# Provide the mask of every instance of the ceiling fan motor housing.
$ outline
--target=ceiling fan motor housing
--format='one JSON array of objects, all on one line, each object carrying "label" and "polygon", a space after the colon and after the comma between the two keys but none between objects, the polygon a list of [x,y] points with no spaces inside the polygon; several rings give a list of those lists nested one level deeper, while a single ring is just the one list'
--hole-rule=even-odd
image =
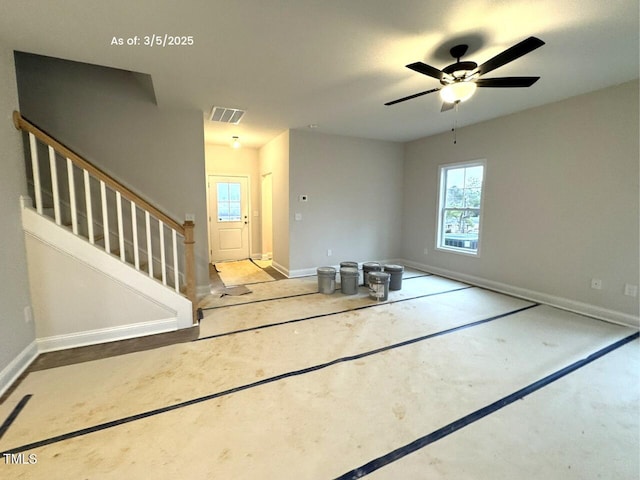
[{"label": "ceiling fan motor housing", "polygon": [[[463,79],[469,74],[476,70],[478,66],[476,62],[470,61],[465,61],[463,62],[457,62],[446,67],[442,71],[447,74],[451,76],[455,79]],[[442,84],[447,82],[441,81]]]}]

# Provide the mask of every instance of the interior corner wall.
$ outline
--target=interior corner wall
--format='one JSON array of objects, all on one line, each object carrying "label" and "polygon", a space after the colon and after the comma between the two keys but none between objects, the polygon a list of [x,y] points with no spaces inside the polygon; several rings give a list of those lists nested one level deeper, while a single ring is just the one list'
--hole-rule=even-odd
[{"label": "interior corner wall", "polygon": [[[591,306],[638,319],[638,298],[624,295],[625,284],[639,285],[639,207],[638,80],[508,116],[459,129],[455,146],[449,133],[426,138],[406,144],[404,167],[404,213],[402,255],[408,261],[460,274],[464,274]],[[486,167],[480,253],[478,258],[435,250],[439,165],[477,159],[486,159]],[[593,290],[589,284],[592,278],[602,279],[602,290]]]},{"label": "interior corner wall", "polygon": [[[205,148],[206,175],[239,176],[248,176],[250,181],[250,205],[249,209],[251,230],[251,244],[250,257],[260,259],[263,252],[262,245],[260,208],[261,198],[261,179],[259,161],[259,153],[257,149],[245,147],[238,149],[223,145],[217,145],[206,143]],[[216,216],[209,211],[210,218]]]},{"label": "interior corner wall", "polygon": [[148,91],[131,72],[36,55],[16,53],[16,66],[20,106],[23,116],[159,208],[182,224],[186,213],[194,213],[196,218],[195,247],[198,286],[208,286],[208,244],[207,240],[204,144],[204,129],[202,112],[195,110],[179,110],[158,108]]},{"label": "interior corner wall", "polygon": [[[0,220],[2,227],[0,240],[0,373],[6,370],[35,340],[34,322],[25,323],[24,308],[31,305],[24,236],[22,230],[20,196],[27,195],[27,191],[21,135],[12,123],[12,112],[18,109],[18,99],[13,54],[11,49],[0,42],[0,206]],[[0,394],[4,386],[0,377]],[[8,373],[14,375],[17,371]]]},{"label": "interior corner wall", "polygon": [[272,220],[273,236],[273,266],[286,275],[290,275],[290,244],[289,221],[289,197],[290,181],[289,177],[290,147],[290,131],[287,130],[270,141],[260,149],[259,154],[260,176],[272,173],[272,187],[273,197],[272,208],[273,216]]},{"label": "interior corner wall", "polygon": [[[292,271],[307,272],[323,265],[336,265],[343,261],[369,261],[399,258],[401,242],[401,225],[403,190],[403,147],[400,143],[324,134],[316,131],[290,130],[290,267]],[[308,195],[308,201],[300,202],[300,195]]]}]

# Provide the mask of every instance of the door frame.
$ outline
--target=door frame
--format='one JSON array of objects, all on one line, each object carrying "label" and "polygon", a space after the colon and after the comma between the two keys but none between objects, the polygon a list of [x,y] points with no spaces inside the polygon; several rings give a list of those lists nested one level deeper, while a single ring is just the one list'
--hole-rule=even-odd
[{"label": "door frame", "polygon": [[210,178],[244,178],[247,182],[246,196],[248,229],[248,253],[248,258],[251,258],[252,246],[252,222],[251,193],[251,176],[248,174],[234,174],[212,173],[207,173],[206,177],[207,203],[207,215],[208,219],[207,224],[207,239],[209,254],[209,263],[213,264],[214,260],[212,257],[213,248],[211,243],[212,221],[213,217],[215,217],[210,210],[212,193],[217,200],[217,194],[211,186]]}]

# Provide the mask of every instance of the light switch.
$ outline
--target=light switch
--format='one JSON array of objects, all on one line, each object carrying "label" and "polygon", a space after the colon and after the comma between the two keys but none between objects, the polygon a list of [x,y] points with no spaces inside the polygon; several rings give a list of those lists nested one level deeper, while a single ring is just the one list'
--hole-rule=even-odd
[{"label": "light switch", "polygon": [[295,217],[294,215],[295,221],[301,221],[302,219],[302,214],[300,213],[295,213]]}]

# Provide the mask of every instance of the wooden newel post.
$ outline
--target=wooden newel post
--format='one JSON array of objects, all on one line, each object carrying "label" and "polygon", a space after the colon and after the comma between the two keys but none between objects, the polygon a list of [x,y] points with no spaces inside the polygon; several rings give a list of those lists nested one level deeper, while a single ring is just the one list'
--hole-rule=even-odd
[{"label": "wooden newel post", "polygon": [[183,223],[184,231],[185,259],[186,294],[187,298],[192,302],[192,306],[194,322],[195,324],[197,321],[197,309],[196,286],[195,256],[194,247],[195,242],[194,237],[194,231],[195,223],[189,220]]}]

